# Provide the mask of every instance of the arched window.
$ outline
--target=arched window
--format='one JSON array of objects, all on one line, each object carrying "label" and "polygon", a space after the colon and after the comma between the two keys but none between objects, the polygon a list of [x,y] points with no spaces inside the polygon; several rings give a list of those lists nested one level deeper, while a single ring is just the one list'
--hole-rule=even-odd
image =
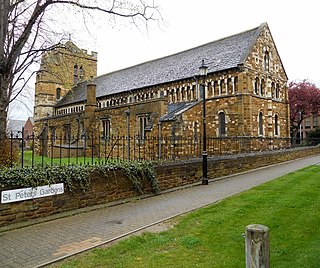
[{"label": "arched window", "polygon": [[260,90],[260,94],[262,97],[265,93],[265,83],[264,79],[261,79]]},{"label": "arched window", "polygon": [[83,79],[84,75],[84,70],[82,66],[80,66],[79,71],[79,78],[82,79]]},{"label": "arched window", "polygon": [[194,142],[197,143],[198,141],[198,122],[194,122],[193,130],[194,138]]},{"label": "arched window", "polygon": [[279,134],[279,130],[278,127],[279,129],[278,120],[278,116],[276,113],[275,118],[275,136],[278,136]]},{"label": "arched window", "polygon": [[234,79],[234,93],[237,93],[238,91],[238,79],[237,75]]},{"label": "arched window", "polygon": [[270,64],[269,52],[267,51],[265,51],[264,60],[264,69],[267,73],[269,70],[269,62]]},{"label": "arched window", "polygon": [[190,86],[187,86],[186,93],[186,101],[190,101],[191,97],[190,96]]},{"label": "arched window", "polygon": [[259,90],[259,79],[257,76],[255,79],[254,89],[254,93],[257,94],[258,94]]},{"label": "arched window", "polygon": [[224,81],[222,78],[220,81],[220,94],[223,95],[225,90]]},{"label": "arched window", "polygon": [[272,81],[271,86],[272,98],[275,98],[276,94],[275,89],[275,83],[273,82]]},{"label": "arched window", "polygon": [[197,99],[196,94],[196,87],[194,84],[192,87],[192,99],[195,100]]},{"label": "arched window", "polygon": [[263,115],[261,111],[259,114],[259,135],[263,135]]},{"label": "arched window", "polygon": [[180,102],[181,100],[181,90],[182,89],[178,88],[176,90],[176,102]]},{"label": "arched window", "polygon": [[74,66],[74,83],[77,83],[78,81],[78,66],[76,63]]},{"label": "arched window", "polygon": [[227,81],[227,94],[232,94],[233,88],[231,87],[233,87],[231,78],[228,78]]},{"label": "arched window", "polygon": [[276,85],[275,94],[275,98],[277,98],[278,100],[280,93],[279,95],[280,92],[278,91],[280,91],[278,82]]},{"label": "arched window", "polygon": [[208,82],[207,91],[207,96],[214,96],[214,94],[212,84],[211,82]]},{"label": "arched window", "polygon": [[61,97],[61,88],[57,88],[56,91],[56,98],[58,101]]},{"label": "arched window", "polygon": [[212,87],[214,87],[213,91],[214,89],[214,95],[217,96],[219,95],[219,89],[218,82],[216,81],[214,81],[214,86]]},{"label": "arched window", "polygon": [[226,121],[225,114],[224,112],[220,112],[218,115],[219,123],[219,133],[220,137],[221,135],[225,135],[226,133]]},{"label": "arched window", "polygon": [[176,95],[174,89],[172,89],[171,92],[171,102],[174,103],[176,102]]}]

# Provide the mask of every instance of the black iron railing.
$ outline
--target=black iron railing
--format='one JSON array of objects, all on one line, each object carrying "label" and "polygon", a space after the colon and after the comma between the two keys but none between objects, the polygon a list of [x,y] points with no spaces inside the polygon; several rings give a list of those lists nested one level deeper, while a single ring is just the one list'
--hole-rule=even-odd
[{"label": "black iron railing", "polygon": [[[29,136],[24,137],[22,132],[18,135],[11,134],[0,140],[2,154],[6,159],[6,166],[21,165],[19,166],[51,165],[88,164],[92,165],[105,163],[109,161],[135,160],[170,161],[201,157],[202,155],[202,137],[162,137],[118,136],[102,137],[93,133],[86,135],[71,137],[53,137],[49,138]],[[261,151],[282,149],[291,147],[290,139],[286,138],[252,137],[239,136],[237,137],[215,137],[207,136],[207,151],[208,157],[220,155],[245,153]],[[304,140],[304,145],[314,145],[320,142],[320,140]]]}]

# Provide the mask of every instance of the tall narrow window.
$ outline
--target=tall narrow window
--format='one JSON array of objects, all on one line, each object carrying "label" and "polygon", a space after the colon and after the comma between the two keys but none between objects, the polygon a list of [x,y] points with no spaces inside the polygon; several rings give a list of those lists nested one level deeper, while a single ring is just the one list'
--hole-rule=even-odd
[{"label": "tall narrow window", "polygon": [[278,119],[278,115],[275,115],[275,136],[278,136],[279,134],[279,130]]},{"label": "tall narrow window", "polygon": [[272,81],[271,86],[272,98],[275,98],[276,94],[275,89],[275,83],[273,82]]},{"label": "tall narrow window", "polygon": [[216,81],[214,81],[214,95],[217,96],[219,95],[219,89],[218,82]]},{"label": "tall narrow window", "polygon": [[233,88],[231,87],[233,87],[231,78],[228,78],[227,81],[227,94],[232,94]]},{"label": "tall narrow window", "polygon": [[64,141],[67,145],[68,144],[71,142],[71,128],[70,124],[66,124],[68,125],[64,125]]},{"label": "tall narrow window", "polygon": [[196,87],[194,84],[192,87],[191,93],[192,99],[190,100],[196,100]]},{"label": "tall narrow window", "polygon": [[209,82],[207,88],[207,96],[214,96],[214,94],[212,84],[213,83]]},{"label": "tall narrow window", "polygon": [[56,98],[58,101],[61,97],[61,88],[57,88],[56,91]]},{"label": "tall narrow window", "polygon": [[237,75],[234,79],[234,93],[237,93],[238,91],[238,79]]},{"label": "tall narrow window", "polygon": [[80,66],[79,71],[79,78],[82,79],[83,79],[84,75],[84,70],[82,66]]},{"label": "tall narrow window", "polygon": [[263,96],[265,92],[265,83],[264,79],[261,79],[260,90],[260,95]]},{"label": "tall narrow window", "polygon": [[219,135],[225,135],[226,133],[226,125],[225,114],[224,112],[220,112],[218,115],[219,123]]},{"label": "tall narrow window", "polygon": [[257,94],[258,94],[259,88],[259,79],[257,76],[255,79],[254,89],[254,93]]},{"label": "tall narrow window", "polygon": [[269,70],[269,64],[270,62],[269,53],[270,52],[266,51],[264,57],[264,69],[267,73]]},{"label": "tall narrow window", "polygon": [[279,86],[278,82],[276,85],[275,94],[276,96],[274,97],[278,99],[280,97],[280,93],[279,90],[280,92]]},{"label": "tall narrow window", "polygon": [[194,142],[197,143],[198,141],[198,122],[194,122],[194,128],[193,133],[194,131],[193,135],[194,133]]},{"label": "tall narrow window", "polygon": [[78,66],[76,63],[74,66],[74,83],[77,83],[78,81]]},{"label": "tall narrow window", "polygon": [[103,139],[107,139],[110,138],[111,130],[111,123],[110,119],[105,119],[107,120],[102,120],[102,131]]},{"label": "tall narrow window", "polygon": [[225,88],[224,84],[224,80],[222,79],[220,80],[219,95],[223,95],[224,93]]},{"label": "tall narrow window", "polygon": [[52,127],[50,128],[51,132],[51,142],[54,143],[55,143],[56,139],[56,128],[54,127]]},{"label": "tall narrow window", "polygon": [[259,135],[263,135],[263,115],[261,111],[259,114]]},{"label": "tall narrow window", "polygon": [[146,115],[142,116],[139,116],[138,118],[139,128],[139,132],[138,134],[140,139],[145,139],[146,135],[145,130],[146,132],[147,119]]}]

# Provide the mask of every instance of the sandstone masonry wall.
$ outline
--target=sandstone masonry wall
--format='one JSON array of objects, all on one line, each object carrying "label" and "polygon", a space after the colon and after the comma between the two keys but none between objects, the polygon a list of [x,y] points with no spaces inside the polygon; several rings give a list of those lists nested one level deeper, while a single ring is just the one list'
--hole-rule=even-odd
[{"label": "sandstone masonry wall", "polygon": [[[20,223],[27,224],[33,224],[36,219],[46,220],[50,216],[55,215],[59,218],[65,212],[79,212],[79,209],[112,202],[117,201],[122,202],[126,199],[138,196],[133,187],[132,183],[127,179],[121,171],[111,172],[107,178],[97,172],[92,175],[92,184],[90,189],[85,192],[77,191],[72,193],[65,190],[65,193],[60,195],[13,203],[4,204],[0,204],[0,228],[4,228],[9,225],[14,226]],[[282,162],[317,154],[320,154],[320,146],[317,147],[292,149],[277,151],[227,156],[208,159],[208,178],[216,178]],[[201,180],[202,172],[202,163],[201,159],[195,159],[182,162],[175,162],[156,166],[156,175],[161,191],[198,182]],[[150,183],[144,179],[143,184],[144,194],[152,194]],[[0,188],[0,191],[9,190],[8,188]]]}]

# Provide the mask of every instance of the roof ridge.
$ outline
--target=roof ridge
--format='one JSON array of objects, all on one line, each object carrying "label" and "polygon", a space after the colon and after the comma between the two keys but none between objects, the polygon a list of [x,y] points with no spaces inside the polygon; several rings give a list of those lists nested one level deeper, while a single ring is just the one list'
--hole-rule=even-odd
[{"label": "roof ridge", "polygon": [[261,23],[259,27],[256,28],[256,32],[254,36],[254,42],[251,43],[251,46],[248,46],[248,48],[246,52],[245,54],[244,52],[243,58],[239,61],[243,64],[248,57],[255,43],[255,42],[259,36],[263,28],[266,26],[268,27],[267,23],[265,22],[263,23]]},{"label": "roof ridge", "polygon": [[[265,23],[257,27],[231,35],[194,47],[173,54],[147,61],[95,77],[92,81],[97,84],[97,96],[98,98],[157,85],[164,84],[185,79],[193,78],[198,73],[201,60],[205,60],[209,69],[210,73],[213,73],[228,69],[235,68],[244,63],[250,52]],[[76,102],[85,101],[86,98],[84,90],[84,85],[88,82],[84,80],[84,84],[78,84],[70,90],[75,94],[72,99],[71,94],[66,94],[56,105],[56,107],[61,106],[68,105]]]},{"label": "roof ridge", "polygon": [[215,42],[220,42],[229,38],[230,38],[248,33],[249,32],[260,29],[261,25],[265,24],[263,22],[260,26],[247,30],[234,34],[227,36],[208,42],[204,44],[200,45],[184,50],[165,56],[157,58],[143,62],[130,66],[107,73],[100,75],[95,78],[97,78],[112,74],[117,72],[122,71],[143,65],[149,63],[157,61],[163,59],[175,56],[186,52],[191,51],[198,48],[204,47],[210,44],[217,43]]}]

